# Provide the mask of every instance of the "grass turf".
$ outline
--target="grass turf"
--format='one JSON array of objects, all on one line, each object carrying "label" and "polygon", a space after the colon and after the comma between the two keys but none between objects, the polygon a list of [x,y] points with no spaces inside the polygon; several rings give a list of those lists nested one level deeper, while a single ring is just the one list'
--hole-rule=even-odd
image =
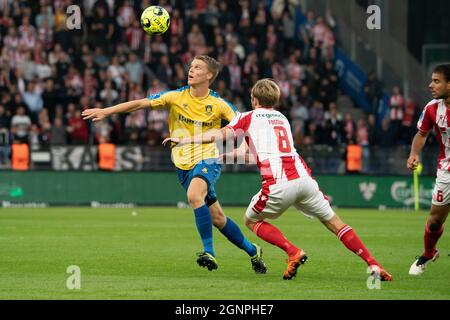
[{"label": "grass turf", "polygon": [[[215,246],[219,269],[211,272],[198,267],[195,261],[195,253],[201,250],[201,242],[196,230],[192,211],[188,209],[155,208],[117,209],[65,208],[30,209],[0,209],[0,299],[238,299],[407,299],[450,299],[450,237],[444,233],[438,244],[442,257],[430,266],[421,277],[408,276],[408,270],[416,255],[422,253],[424,224],[427,213],[401,210],[385,210],[341,209],[337,211],[343,220],[354,228],[374,256],[394,277],[394,283],[381,283],[381,289],[368,290],[366,264],[346,248],[316,220],[307,219],[292,209],[274,222],[289,239],[307,252],[310,260],[300,268],[297,277],[291,281],[282,280],[286,256],[281,250],[260,240],[242,225],[243,208],[226,208],[225,212],[236,221],[250,240],[263,245],[264,257],[269,269],[266,275],[254,275],[248,256],[226,240],[220,232],[214,230]],[[65,283],[70,275],[65,271],[72,264],[81,268],[81,290],[68,290]]]}]

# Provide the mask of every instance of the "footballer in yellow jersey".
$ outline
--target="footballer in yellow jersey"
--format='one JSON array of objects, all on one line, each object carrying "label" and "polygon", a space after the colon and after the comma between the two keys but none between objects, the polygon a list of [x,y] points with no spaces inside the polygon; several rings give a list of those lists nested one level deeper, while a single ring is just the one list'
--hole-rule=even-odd
[{"label": "footballer in yellow jersey", "polygon": [[[194,210],[196,226],[201,238],[204,251],[198,254],[197,263],[202,267],[207,267],[210,271],[219,268],[214,253],[212,228],[213,224],[228,240],[247,253],[250,257],[252,268],[257,273],[265,273],[267,268],[262,258],[262,249],[257,245],[249,242],[235,222],[224,214],[222,208],[217,200],[214,186],[220,176],[221,170],[221,165],[217,163],[218,151],[214,143],[197,146],[174,147],[172,151],[173,160],[177,170],[179,180],[187,192],[187,198],[190,205]],[[112,114],[130,112],[146,108],[169,108],[169,129],[172,137],[182,137],[198,135],[210,129],[220,128],[222,119],[230,121],[234,118],[236,111],[233,106],[222,99],[213,91],[209,88],[219,72],[219,63],[209,56],[201,55],[195,57],[190,66],[188,76],[188,86],[175,90],[154,94],[142,99],[125,102],[111,107],[87,109],[82,112],[83,119],[88,120],[99,121]]]},{"label": "footballer in yellow jersey", "polygon": [[[176,90],[163,92],[148,96],[151,108],[167,108],[169,112],[169,129],[171,137],[182,137],[198,135],[210,129],[221,129],[221,120],[231,121],[236,115],[236,108],[231,104],[223,99],[215,92],[210,89],[206,96],[202,97],[194,97],[190,94],[189,85]],[[181,147],[176,147],[172,149],[172,155],[175,166],[180,169],[185,170],[189,170],[202,160],[214,158],[218,158],[218,151],[215,143],[210,144],[196,145],[185,145]]]}]

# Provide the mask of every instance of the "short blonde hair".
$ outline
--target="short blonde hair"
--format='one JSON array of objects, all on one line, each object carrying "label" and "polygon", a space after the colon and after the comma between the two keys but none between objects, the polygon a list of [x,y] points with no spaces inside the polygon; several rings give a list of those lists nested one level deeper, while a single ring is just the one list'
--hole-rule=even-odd
[{"label": "short blonde hair", "polygon": [[255,84],[252,88],[251,93],[252,97],[258,100],[260,106],[268,108],[276,107],[279,102],[281,94],[281,91],[278,85],[275,81],[271,79],[266,78],[258,81]]},{"label": "short blonde hair", "polygon": [[213,77],[209,80],[210,84],[215,80],[218,75],[220,68],[220,63],[215,59],[207,55],[196,55],[193,60],[200,60],[206,63],[207,66],[210,73],[211,72],[213,75]]}]

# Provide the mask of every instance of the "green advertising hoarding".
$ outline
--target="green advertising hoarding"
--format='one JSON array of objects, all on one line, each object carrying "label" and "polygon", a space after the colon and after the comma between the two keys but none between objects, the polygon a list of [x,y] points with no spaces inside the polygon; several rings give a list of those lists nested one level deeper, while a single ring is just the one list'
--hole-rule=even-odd
[{"label": "green advertising hoarding", "polygon": [[[320,176],[316,179],[324,193],[331,197],[331,201],[335,206],[351,207],[414,207],[414,197],[413,180],[412,176]],[[419,182],[419,201],[421,207],[425,208],[429,207],[431,203],[432,191],[435,181],[435,177],[420,177]]]},{"label": "green advertising hoarding", "polygon": [[[58,172],[53,171],[45,172],[39,171],[19,172],[5,171],[0,173],[0,200],[3,207],[26,205],[32,206],[61,205],[81,205],[100,206],[104,204],[143,205],[183,205],[186,201],[185,191],[178,182],[176,172],[97,172],[74,171]],[[374,208],[385,207],[414,207],[413,181],[412,176],[372,176],[346,175],[344,176],[319,176],[315,177],[321,189],[330,199],[332,205],[340,207],[370,207]],[[222,204],[244,206],[248,205],[251,197],[260,190],[260,176],[256,173],[223,173],[216,187],[218,197]],[[420,177],[419,184],[419,196],[421,208],[429,207],[431,200],[432,189],[434,185],[434,177]]]}]

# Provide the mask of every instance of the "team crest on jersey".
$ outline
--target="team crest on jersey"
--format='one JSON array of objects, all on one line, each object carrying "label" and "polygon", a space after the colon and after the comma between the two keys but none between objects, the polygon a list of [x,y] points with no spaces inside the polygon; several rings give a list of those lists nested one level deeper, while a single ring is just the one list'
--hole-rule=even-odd
[{"label": "team crest on jersey", "polygon": [[206,105],[205,108],[205,114],[209,116],[210,115],[212,114],[212,110],[213,106],[211,105]]},{"label": "team crest on jersey", "polygon": [[208,173],[208,171],[206,167],[204,167],[201,171],[206,174]]}]

